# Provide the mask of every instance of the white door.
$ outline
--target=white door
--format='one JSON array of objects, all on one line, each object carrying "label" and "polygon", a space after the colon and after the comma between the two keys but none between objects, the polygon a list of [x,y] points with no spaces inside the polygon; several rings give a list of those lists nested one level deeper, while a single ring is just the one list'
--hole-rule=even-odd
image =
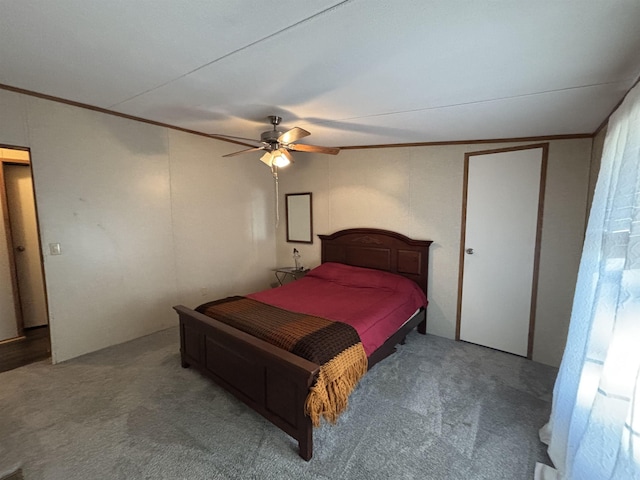
[{"label": "white door", "polygon": [[461,296],[459,314],[459,339],[523,356],[531,356],[530,327],[533,318],[536,281],[539,222],[542,175],[545,170],[546,144],[529,147],[489,152],[477,152],[466,155],[466,215],[463,227]]},{"label": "white door", "polygon": [[28,328],[48,324],[48,319],[45,296],[45,290],[40,251],[40,245],[35,210],[35,200],[30,165],[5,164],[4,173],[12,241],[13,245],[19,296],[24,327]]}]

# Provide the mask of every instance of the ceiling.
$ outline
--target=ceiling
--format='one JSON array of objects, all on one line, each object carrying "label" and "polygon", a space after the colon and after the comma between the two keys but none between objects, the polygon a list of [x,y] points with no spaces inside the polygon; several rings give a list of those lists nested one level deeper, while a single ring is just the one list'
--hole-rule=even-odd
[{"label": "ceiling", "polygon": [[199,132],[255,138],[270,127],[266,116],[275,114],[284,117],[280,130],[299,125],[313,133],[300,143],[334,146],[350,146],[490,139],[593,133],[640,76],[640,0],[517,1],[395,0],[246,0],[242,1],[216,0],[0,0],[0,84]]}]

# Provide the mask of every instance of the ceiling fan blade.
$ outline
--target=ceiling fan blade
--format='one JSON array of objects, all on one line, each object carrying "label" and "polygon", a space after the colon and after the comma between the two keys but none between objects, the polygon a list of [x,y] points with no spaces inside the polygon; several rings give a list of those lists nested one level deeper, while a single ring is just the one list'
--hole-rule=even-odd
[{"label": "ceiling fan blade", "polygon": [[265,149],[264,145],[263,147],[259,147],[251,148],[239,151],[225,155],[222,156],[224,157],[231,157],[242,154],[254,151],[263,150]]},{"label": "ceiling fan blade", "polygon": [[320,153],[326,154],[337,155],[340,151],[340,149],[336,147],[327,147],[311,145],[301,144],[297,144],[293,145],[287,145],[290,150],[305,152]]},{"label": "ceiling fan blade", "polygon": [[288,144],[310,135],[310,132],[298,127],[294,127],[278,137],[278,143]]}]

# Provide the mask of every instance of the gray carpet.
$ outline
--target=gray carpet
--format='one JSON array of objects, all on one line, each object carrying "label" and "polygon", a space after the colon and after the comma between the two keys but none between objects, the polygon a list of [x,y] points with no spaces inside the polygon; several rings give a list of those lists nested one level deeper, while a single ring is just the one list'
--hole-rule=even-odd
[{"label": "gray carpet", "polygon": [[308,463],[298,457],[296,442],[193,370],[180,368],[177,328],[173,328],[55,366],[41,362],[0,374],[0,473],[21,465],[25,480],[48,479],[383,479],[531,479],[536,461],[549,462],[536,432],[548,419],[552,389],[557,369],[489,349],[428,335],[410,334],[404,347],[369,371],[350,398],[350,406],[335,426],[324,425],[315,431],[314,458]]}]

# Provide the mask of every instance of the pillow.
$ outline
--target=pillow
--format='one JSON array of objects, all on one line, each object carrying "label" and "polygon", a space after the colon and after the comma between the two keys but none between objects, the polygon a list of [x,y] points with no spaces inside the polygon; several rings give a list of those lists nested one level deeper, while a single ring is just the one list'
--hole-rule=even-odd
[{"label": "pillow", "polygon": [[388,272],[372,269],[331,262],[327,262],[308,272],[306,276],[318,278],[347,286],[369,288],[384,288],[396,291],[403,286],[406,289],[408,284],[416,286],[414,282],[404,277]]}]

